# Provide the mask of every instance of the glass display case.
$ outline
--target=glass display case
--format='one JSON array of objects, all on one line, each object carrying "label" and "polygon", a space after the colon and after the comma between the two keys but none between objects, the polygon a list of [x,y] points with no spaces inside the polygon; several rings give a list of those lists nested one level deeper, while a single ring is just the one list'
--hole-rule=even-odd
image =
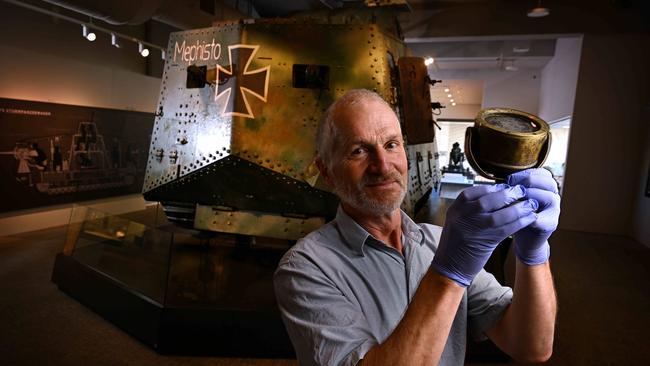
[{"label": "glass display case", "polygon": [[90,207],[74,205],[63,250],[56,258],[53,279],[59,288],[161,353],[192,354],[249,357],[293,357],[293,350],[279,315],[272,286],[272,276],[279,260],[292,243],[286,241],[232,234],[207,233],[184,229],[168,223],[159,205],[153,206],[144,212],[128,215],[113,215]]}]

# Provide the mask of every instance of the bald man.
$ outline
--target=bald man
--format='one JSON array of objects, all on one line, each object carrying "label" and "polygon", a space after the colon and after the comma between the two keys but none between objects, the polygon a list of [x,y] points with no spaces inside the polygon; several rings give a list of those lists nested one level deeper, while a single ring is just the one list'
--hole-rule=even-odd
[{"label": "bald man", "polygon": [[[465,190],[448,210],[444,228],[426,224],[416,224],[399,208],[407,190],[407,162],[403,137],[397,115],[381,97],[367,90],[352,90],[335,102],[326,112],[319,128],[317,165],[322,175],[341,200],[335,219],[297,242],[281,260],[274,278],[275,291],[282,316],[301,365],[463,365],[467,330],[476,339],[488,337],[505,352],[521,362],[541,362],[547,360],[552,352],[556,301],[548,259],[550,251],[547,239],[556,228],[559,214],[559,198],[555,183],[546,170],[532,169],[509,176],[507,184],[471,187]],[[502,240],[514,234],[517,262],[514,290],[500,285],[493,276],[482,269],[491,253]]]}]

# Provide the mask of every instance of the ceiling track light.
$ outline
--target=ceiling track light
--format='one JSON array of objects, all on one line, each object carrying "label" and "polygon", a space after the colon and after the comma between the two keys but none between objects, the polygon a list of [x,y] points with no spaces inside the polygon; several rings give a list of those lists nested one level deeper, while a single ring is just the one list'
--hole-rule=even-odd
[{"label": "ceiling track light", "polygon": [[82,24],[82,33],[83,37],[92,42],[96,40],[96,34],[93,32],[88,30],[90,29],[84,24]]},{"label": "ceiling track light", "polygon": [[147,57],[149,54],[149,49],[145,48],[145,44],[148,48],[160,50],[163,61],[166,59],[166,49],[162,47],[144,41],[126,34],[119,33],[107,28],[92,23],[93,19],[91,17],[89,22],[79,20],[79,19],[65,15],[17,0],[2,0],[5,2],[30,10],[72,23],[82,26],[82,33],[83,37],[90,41],[96,40],[97,36],[95,32],[101,32],[111,36],[111,44],[117,48],[121,48],[120,40],[127,40],[138,44],[139,52],[143,57]]},{"label": "ceiling track light", "polygon": [[118,37],[113,33],[111,33],[111,45],[117,48],[120,48],[121,46],[118,40]]},{"label": "ceiling track light", "polygon": [[149,50],[143,46],[142,42],[138,42],[138,51],[142,57],[148,57],[149,53]]}]

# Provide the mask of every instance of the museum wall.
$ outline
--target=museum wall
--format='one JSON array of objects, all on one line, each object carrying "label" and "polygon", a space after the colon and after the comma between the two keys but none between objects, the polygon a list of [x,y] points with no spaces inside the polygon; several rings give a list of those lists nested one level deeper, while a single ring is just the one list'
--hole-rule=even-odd
[{"label": "museum wall", "polygon": [[[540,79],[541,69],[522,69],[512,72],[499,70],[501,69],[481,69],[439,70],[431,73],[432,78],[444,80],[452,79],[469,80],[483,80],[483,99],[480,108],[499,107],[505,106],[525,111],[536,114],[538,110],[538,105],[540,89]],[[443,114],[444,118],[449,118],[446,109]],[[473,120],[478,110],[469,118]]]},{"label": "museum wall", "polygon": [[127,70],[84,62],[74,58],[67,58],[40,54],[39,52],[0,45],[0,54],[12,54],[15,58],[0,58],[0,97],[36,101],[40,101],[66,104],[148,112],[154,112],[159,92],[160,79]]},{"label": "museum wall", "polygon": [[650,191],[650,104],[647,98],[646,107],[644,117],[642,115],[642,120],[645,120],[645,140],[642,144],[643,150],[643,158],[639,167],[640,175],[637,183],[638,187],[636,194],[636,206],[634,211],[633,228],[633,237],[638,241],[650,247],[650,194],[646,195],[646,192]]},{"label": "museum wall", "polygon": [[[11,235],[65,225],[69,223],[71,217],[72,205],[60,205],[56,206],[51,206],[45,209],[24,211],[1,217],[0,218],[0,236]],[[81,203],[84,206],[91,207],[96,210],[114,215],[143,210],[149,205],[153,205],[157,203],[145,201],[140,193],[134,195],[122,196],[90,201],[85,201]]]},{"label": "museum wall", "polygon": [[[90,42],[81,36],[81,26],[0,1],[0,33],[4,35],[0,41],[0,51],[3,56],[0,60],[0,97],[61,103],[78,105],[154,112],[161,78],[147,75],[148,63],[163,63],[155,50],[149,58],[138,56],[136,43],[123,40],[121,49],[111,46],[109,36],[98,32],[96,41]],[[147,31],[147,25],[116,27],[121,32],[144,40],[147,33],[157,34],[161,32]],[[152,43],[166,45],[167,40],[157,40]]]},{"label": "museum wall", "polygon": [[[650,40],[649,35],[616,35],[586,34],[583,40],[570,143],[568,151],[560,227],[564,229],[633,236],[634,223],[640,222],[646,225],[650,220],[647,210],[635,210],[638,201],[645,199],[639,195],[642,176],[647,174],[641,166],[646,142],[648,96],[649,74],[647,66],[650,62],[647,50]],[[644,238],[634,237],[640,241]]]},{"label": "museum wall", "polygon": [[539,104],[539,117],[548,122],[552,122],[572,115],[574,106],[576,88],[578,75],[581,50],[582,36],[576,37],[557,39],[556,43],[554,56],[542,70],[541,74]]},{"label": "museum wall", "polygon": [[[458,104],[454,106],[447,105],[446,108],[441,109],[441,114],[435,118],[438,120],[455,119],[459,119],[473,121],[477,114],[481,108],[481,104]],[[445,101],[440,101],[441,103],[445,104]]]},{"label": "museum wall", "polygon": [[[0,2],[0,31],[3,36],[0,40],[0,97],[18,99],[147,112],[154,112],[159,92],[160,78],[147,75],[161,60],[157,61],[151,58],[161,56],[154,51],[148,60],[138,55],[135,43],[123,41],[123,47],[119,49],[111,46],[107,35],[99,34],[95,43],[82,38],[80,26],[15,6],[4,2]],[[0,236],[67,224],[71,205],[9,212],[0,216]],[[89,202],[93,205],[123,212],[144,209],[146,203],[139,194]],[[163,25],[158,25],[164,29],[153,32],[143,25],[139,26],[120,27],[119,31],[143,39],[148,32],[161,36],[167,28]],[[155,40],[157,44],[166,45],[166,41]]]},{"label": "museum wall", "polygon": [[508,107],[528,112],[534,114],[538,114],[538,109],[540,86],[540,70],[534,69],[521,69],[516,72],[499,71],[490,78],[485,80],[482,108],[503,107]]}]

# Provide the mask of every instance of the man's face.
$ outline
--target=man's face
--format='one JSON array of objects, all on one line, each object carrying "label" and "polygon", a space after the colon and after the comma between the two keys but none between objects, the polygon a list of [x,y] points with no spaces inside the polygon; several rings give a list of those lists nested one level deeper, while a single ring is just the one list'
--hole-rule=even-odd
[{"label": "man's face", "polygon": [[398,120],[391,109],[378,101],[364,100],[335,112],[335,116],[337,133],[326,178],[332,185],[344,205],[348,205],[366,215],[373,216],[389,214],[399,207],[406,193],[407,181],[407,162],[402,135]]}]

